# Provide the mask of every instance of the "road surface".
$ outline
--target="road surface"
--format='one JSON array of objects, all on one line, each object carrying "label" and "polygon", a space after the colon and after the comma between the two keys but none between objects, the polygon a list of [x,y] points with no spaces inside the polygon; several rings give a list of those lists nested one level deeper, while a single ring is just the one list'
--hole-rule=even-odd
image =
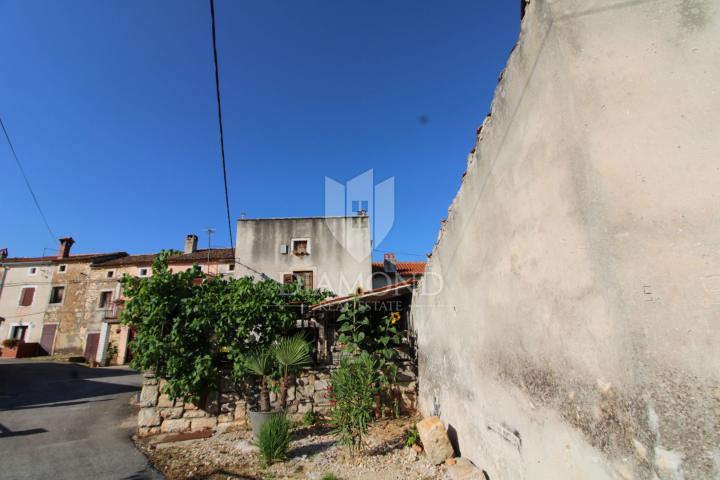
[{"label": "road surface", "polygon": [[92,368],[66,363],[31,360],[0,359],[0,479],[128,479],[158,479],[163,478],[148,465],[146,458],[136,450],[130,439],[135,423],[135,410],[129,403],[130,397],[139,390],[142,376],[125,367]]}]

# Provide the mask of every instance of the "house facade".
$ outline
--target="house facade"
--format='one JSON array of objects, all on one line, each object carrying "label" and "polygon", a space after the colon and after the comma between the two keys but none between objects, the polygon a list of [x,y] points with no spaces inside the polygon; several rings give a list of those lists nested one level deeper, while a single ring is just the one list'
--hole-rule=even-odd
[{"label": "house facade", "polygon": [[253,219],[240,219],[237,224],[237,240],[235,253],[237,264],[235,277],[250,275],[259,278],[268,278],[287,284],[296,278],[309,288],[323,288],[340,295],[351,293],[359,287],[370,289],[372,285],[371,273],[371,256],[372,250],[369,220],[365,214],[356,216]]}]

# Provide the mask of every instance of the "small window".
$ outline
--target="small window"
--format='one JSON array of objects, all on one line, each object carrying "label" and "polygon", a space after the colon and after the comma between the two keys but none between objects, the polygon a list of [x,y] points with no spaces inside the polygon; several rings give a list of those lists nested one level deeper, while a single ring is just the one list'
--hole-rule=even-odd
[{"label": "small window", "polygon": [[28,274],[31,275],[36,275],[37,273],[37,267],[29,267]]},{"label": "small window", "polygon": [[59,265],[58,270],[59,273],[65,273],[67,269],[67,265],[63,264],[61,265]]},{"label": "small window", "polygon": [[303,288],[308,289],[313,289],[313,271],[294,271],[293,274],[294,279],[299,281],[303,287]]},{"label": "small window", "polygon": [[64,295],[64,291],[65,287],[63,286],[54,286],[56,287],[52,287],[51,294],[50,303],[53,304],[57,304],[62,303]]},{"label": "small window", "polygon": [[17,340],[24,341],[28,328],[28,326],[13,326],[11,332],[11,338]]},{"label": "small window", "polygon": [[19,306],[28,306],[32,305],[34,297],[35,289],[34,287],[24,287],[21,291]]},{"label": "small window", "polygon": [[115,274],[114,270],[111,270],[106,273],[106,278],[113,278],[114,276],[114,272]]},{"label": "small window", "polygon": [[307,255],[310,253],[309,246],[309,241],[305,239],[300,240],[292,240],[292,246],[293,254],[302,256],[303,255]]},{"label": "small window", "polygon": [[112,291],[104,291],[100,293],[99,304],[99,308],[103,309],[104,308],[109,308],[112,300]]},{"label": "small window", "polygon": [[140,268],[139,271],[138,275],[141,277],[145,277],[148,276],[148,268]]},{"label": "small window", "polygon": [[234,271],[235,269],[235,265],[236,264],[232,263],[228,265],[228,271]]}]

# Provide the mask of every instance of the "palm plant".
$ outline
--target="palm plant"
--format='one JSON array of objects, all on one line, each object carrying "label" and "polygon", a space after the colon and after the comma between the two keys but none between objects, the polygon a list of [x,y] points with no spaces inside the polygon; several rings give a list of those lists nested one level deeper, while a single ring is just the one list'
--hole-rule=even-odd
[{"label": "palm plant", "polygon": [[284,410],[287,405],[287,394],[290,375],[299,368],[310,363],[310,344],[304,339],[302,335],[298,334],[293,336],[280,339],[273,347],[272,352],[276,361],[279,365],[281,374],[279,396],[281,406]]},{"label": "palm plant", "polygon": [[269,382],[275,368],[275,358],[272,351],[265,348],[257,348],[244,357],[244,365],[247,370],[260,378],[259,405],[261,412],[268,412],[270,409]]}]

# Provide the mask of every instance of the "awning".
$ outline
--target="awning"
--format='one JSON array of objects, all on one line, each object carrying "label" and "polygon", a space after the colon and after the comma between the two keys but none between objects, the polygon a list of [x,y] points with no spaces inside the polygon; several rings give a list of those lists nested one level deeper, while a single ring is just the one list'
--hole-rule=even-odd
[{"label": "awning", "polygon": [[[414,278],[405,281],[367,291],[357,297],[364,302],[379,302],[387,300],[406,293],[411,293],[417,282]],[[337,297],[326,300],[310,307],[310,312],[321,311],[352,301],[355,295],[347,295],[349,296]]]}]

